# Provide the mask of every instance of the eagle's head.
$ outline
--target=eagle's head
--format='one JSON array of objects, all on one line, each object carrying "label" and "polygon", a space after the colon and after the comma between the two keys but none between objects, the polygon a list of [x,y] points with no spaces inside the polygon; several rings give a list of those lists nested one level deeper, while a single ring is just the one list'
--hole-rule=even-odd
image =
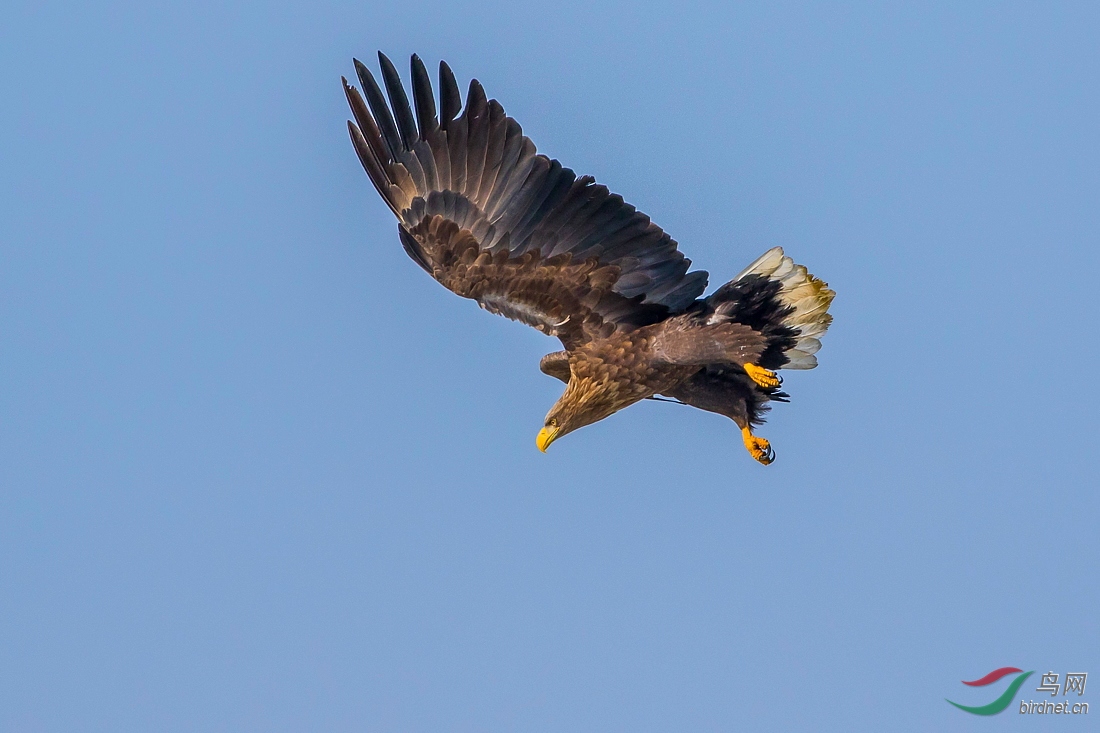
[{"label": "eagle's head", "polygon": [[549,445],[557,439],[575,430],[598,421],[636,401],[636,397],[628,397],[623,394],[622,385],[614,381],[593,379],[588,377],[579,378],[571,374],[566,390],[546,416],[544,426],[537,435],[536,444],[541,451],[545,452]]}]

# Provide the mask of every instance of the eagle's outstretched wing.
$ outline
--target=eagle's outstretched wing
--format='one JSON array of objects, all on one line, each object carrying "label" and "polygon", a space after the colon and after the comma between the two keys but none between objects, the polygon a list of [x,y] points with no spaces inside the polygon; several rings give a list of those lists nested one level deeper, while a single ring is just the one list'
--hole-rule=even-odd
[{"label": "eagle's outstretched wing", "polygon": [[488,100],[479,82],[471,81],[464,111],[456,79],[447,64],[440,63],[438,113],[427,71],[418,56],[412,56],[412,106],[392,62],[378,54],[389,105],[369,69],[354,61],[367,101],[344,79],[345,90],[356,122],[348,122],[353,145],[370,179],[398,218],[401,239],[407,253],[432,276],[457,294],[477,300],[484,308],[529,324],[561,339],[567,348],[599,336],[656,322],[692,304],[706,287],[706,271],[687,272],[691,262],[678,251],[676,242],[618,195],[541,154],[495,100]]}]

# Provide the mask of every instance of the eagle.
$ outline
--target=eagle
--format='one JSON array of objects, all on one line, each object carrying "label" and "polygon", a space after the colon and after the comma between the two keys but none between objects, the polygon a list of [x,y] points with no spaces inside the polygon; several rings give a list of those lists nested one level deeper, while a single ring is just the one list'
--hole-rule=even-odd
[{"label": "eagle", "polygon": [[411,103],[394,64],[381,52],[378,56],[385,96],[373,73],[356,58],[353,62],[363,93],[342,79],[354,121],[347,121],[351,142],[370,181],[397,218],[399,238],[407,255],[445,288],[489,311],[523,323],[559,339],[564,349],[542,357],[539,370],[566,383],[565,391],[547,414],[535,444],[543,452],[557,439],[644,399],[666,399],[729,417],[740,429],[744,445],[757,462],[771,465],[776,454],[768,441],[754,433],[771,401],[788,401],[777,370],[815,368],[820,341],[832,318],[828,311],[835,292],[776,247],[765,252],[735,278],[704,298],[709,273],[694,269],[667,233],[609,189],[539,153],[519,124],[472,79],[464,104],[454,73],[444,61],[439,64],[437,104],[427,69],[417,54],[411,57]]}]

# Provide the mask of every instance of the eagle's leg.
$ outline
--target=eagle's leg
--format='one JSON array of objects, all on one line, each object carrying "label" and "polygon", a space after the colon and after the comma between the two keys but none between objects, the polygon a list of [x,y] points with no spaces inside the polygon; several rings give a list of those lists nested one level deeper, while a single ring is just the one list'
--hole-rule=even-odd
[{"label": "eagle's leg", "polygon": [[764,465],[770,465],[774,460],[775,454],[768,440],[752,434],[750,426],[746,425],[741,429],[743,441],[747,450],[754,459]]},{"label": "eagle's leg", "polygon": [[688,380],[663,394],[697,408],[725,416],[732,420],[741,431],[744,444],[751,456],[763,465],[769,465],[774,461],[775,455],[767,439],[752,435],[752,425],[763,423],[762,414],[773,394],[761,390],[740,368],[723,366],[715,369],[704,369]]},{"label": "eagle's leg", "polygon": [[759,386],[768,389],[777,387],[781,384],[782,380],[775,372],[751,363],[745,363],[743,368],[747,375]]}]

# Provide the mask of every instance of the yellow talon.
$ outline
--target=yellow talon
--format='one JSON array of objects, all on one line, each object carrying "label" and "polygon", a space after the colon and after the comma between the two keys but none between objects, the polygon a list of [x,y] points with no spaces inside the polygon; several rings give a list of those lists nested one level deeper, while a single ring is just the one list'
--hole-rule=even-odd
[{"label": "yellow talon", "polygon": [[742,435],[745,446],[752,457],[763,465],[769,465],[774,461],[775,455],[774,451],[771,447],[769,441],[761,437],[754,436],[748,426],[742,429]]},{"label": "yellow talon", "polygon": [[777,376],[775,372],[753,364],[744,364],[743,368],[750,378],[758,385],[764,388],[774,388],[779,386],[782,380]]}]

